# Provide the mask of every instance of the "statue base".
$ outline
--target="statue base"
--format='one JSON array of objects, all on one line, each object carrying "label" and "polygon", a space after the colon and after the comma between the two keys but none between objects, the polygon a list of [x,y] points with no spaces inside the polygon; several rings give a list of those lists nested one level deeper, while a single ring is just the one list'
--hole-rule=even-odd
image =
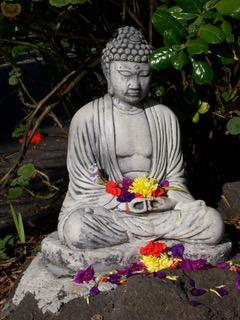
[{"label": "statue base", "polygon": [[[135,240],[134,242],[126,243],[106,248],[74,250],[68,248],[59,241],[57,232],[54,232],[45,238],[42,242],[42,254],[48,263],[47,268],[58,277],[70,275],[74,275],[79,269],[83,269],[91,265],[93,265],[95,272],[99,273],[121,268],[130,265],[132,262],[139,261],[139,248],[147,243],[151,239]],[[213,265],[217,262],[227,259],[231,251],[232,246],[231,242],[224,242],[217,245],[206,245],[194,243],[187,243],[183,243],[185,248],[184,257],[192,260],[196,260],[201,258],[206,260]],[[161,241],[167,244],[168,247],[181,242],[176,240],[168,240],[162,239]]]},{"label": "statue base", "polygon": [[[73,251],[60,243],[57,232],[54,232],[45,238],[42,243],[42,252],[37,255],[23,274],[11,300],[6,305],[4,314],[6,315],[12,312],[28,294],[32,295],[37,303],[38,308],[44,313],[48,312],[56,314],[62,306],[76,298],[87,295],[93,283],[77,285],[73,284],[72,280],[75,272],[90,265],[93,265],[95,272],[98,273],[109,271],[130,265],[133,261],[138,261],[139,257],[138,252],[139,248],[149,240],[141,240],[112,247],[87,250],[79,250]],[[231,251],[231,242],[226,242],[214,246],[210,246],[199,244],[194,244],[184,243],[185,249],[185,257],[195,260],[201,258],[205,259],[210,263],[214,264],[218,261],[226,259],[229,255]],[[115,284],[107,283],[101,283],[99,286],[100,291],[108,291],[115,287]],[[161,240],[169,246],[175,243],[179,243],[179,241]]]}]

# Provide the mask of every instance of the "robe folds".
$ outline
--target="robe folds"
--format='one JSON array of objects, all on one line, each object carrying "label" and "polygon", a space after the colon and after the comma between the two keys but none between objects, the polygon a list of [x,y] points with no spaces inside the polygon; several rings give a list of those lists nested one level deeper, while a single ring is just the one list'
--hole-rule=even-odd
[{"label": "robe folds", "polygon": [[[89,103],[79,110],[73,118],[70,126],[68,147],[67,164],[69,175],[69,183],[68,190],[59,217],[59,221],[58,230],[60,239],[64,241],[64,226],[70,215],[78,209],[91,207],[96,208],[100,207],[113,212],[116,220],[121,216],[127,214],[115,209],[119,203],[114,196],[105,192],[105,186],[93,182],[90,177],[90,167],[95,164],[99,169],[103,169],[111,180],[117,181],[121,181],[123,177],[119,167],[116,154],[115,133],[114,128],[112,99],[108,94],[103,97],[95,100]],[[194,215],[187,223],[188,227],[194,223],[194,217],[198,207],[206,207],[204,201],[195,201],[184,185],[184,167],[180,144],[180,134],[178,121],[174,113],[166,106],[147,100],[145,103],[143,100],[144,110],[149,125],[151,136],[153,152],[151,162],[151,169],[148,177],[155,178],[160,181],[166,178],[171,186],[181,187],[185,192],[169,190],[168,197],[176,204],[174,209],[180,209],[178,210],[169,210],[168,214],[174,213],[176,215],[179,210],[187,204],[187,208],[194,211]],[[175,227],[173,222],[171,229],[172,234]],[[166,224],[169,219],[165,216],[164,220]],[[124,219],[122,219],[121,227],[124,227]],[[197,233],[200,233],[199,226]],[[200,214],[199,218],[203,219]]]}]

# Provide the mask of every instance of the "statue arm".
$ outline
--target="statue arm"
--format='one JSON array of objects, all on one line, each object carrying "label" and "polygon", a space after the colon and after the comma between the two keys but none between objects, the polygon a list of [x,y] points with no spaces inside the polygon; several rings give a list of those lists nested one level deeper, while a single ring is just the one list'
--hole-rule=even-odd
[{"label": "statue arm", "polygon": [[[93,205],[102,206],[112,209],[117,205],[113,196],[106,193],[104,185],[96,183],[91,179],[90,167],[97,162],[96,147],[96,133],[94,132],[93,121],[94,110],[93,109],[93,103],[89,103],[79,110],[72,119],[69,131],[67,161],[67,165],[69,176],[69,185],[67,194],[63,204],[62,212],[67,212],[76,206],[89,206]],[[100,164],[97,163],[100,169]]]},{"label": "statue arm", "polygon": [[183,155],[181,150],[180,131],[178,120],[175,115],[170,110],[170,117],[169,122],[170,124],[168,128],[168,159],[166,179],[170,182],[170,186],[174,186],[182,189],[184,192],[179,191],[169,190],[168,195],[169,197],[177,202],[186,202],[193,201],[194,199],[188,190],[185,184],[184,171]]}]

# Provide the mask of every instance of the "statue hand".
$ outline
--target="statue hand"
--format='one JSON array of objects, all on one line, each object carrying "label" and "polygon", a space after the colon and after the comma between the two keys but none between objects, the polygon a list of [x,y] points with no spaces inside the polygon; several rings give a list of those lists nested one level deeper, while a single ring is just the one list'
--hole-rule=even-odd
[{"label": "statue hand", "polygon": [[139,198],[136,198],[131,201],[132,202],[126,203],[121,203],[118,205],[118,209],[120,209],[122,211],[136,213],[143,213],[148,211],[147,206],[147,200]]},{"label": "statue hand", "polygon": [[176,201],[173,200],[167,197],[166,197],[162,196],[164,197],[159,197],[152,200],[147,200],[147,210],[150,211],[165,211],[174,209],[175,205],[176,205]]}]

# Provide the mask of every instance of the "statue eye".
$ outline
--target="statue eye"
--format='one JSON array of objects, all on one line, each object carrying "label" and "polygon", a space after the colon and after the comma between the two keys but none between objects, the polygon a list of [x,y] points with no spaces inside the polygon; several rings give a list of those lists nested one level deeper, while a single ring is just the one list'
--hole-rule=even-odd
[{"label": "statue eye", "polygon": [[131,76],[133,74],[129,71],[125,70],[118,70],[119,73],[124,76],[127,77]]}]

